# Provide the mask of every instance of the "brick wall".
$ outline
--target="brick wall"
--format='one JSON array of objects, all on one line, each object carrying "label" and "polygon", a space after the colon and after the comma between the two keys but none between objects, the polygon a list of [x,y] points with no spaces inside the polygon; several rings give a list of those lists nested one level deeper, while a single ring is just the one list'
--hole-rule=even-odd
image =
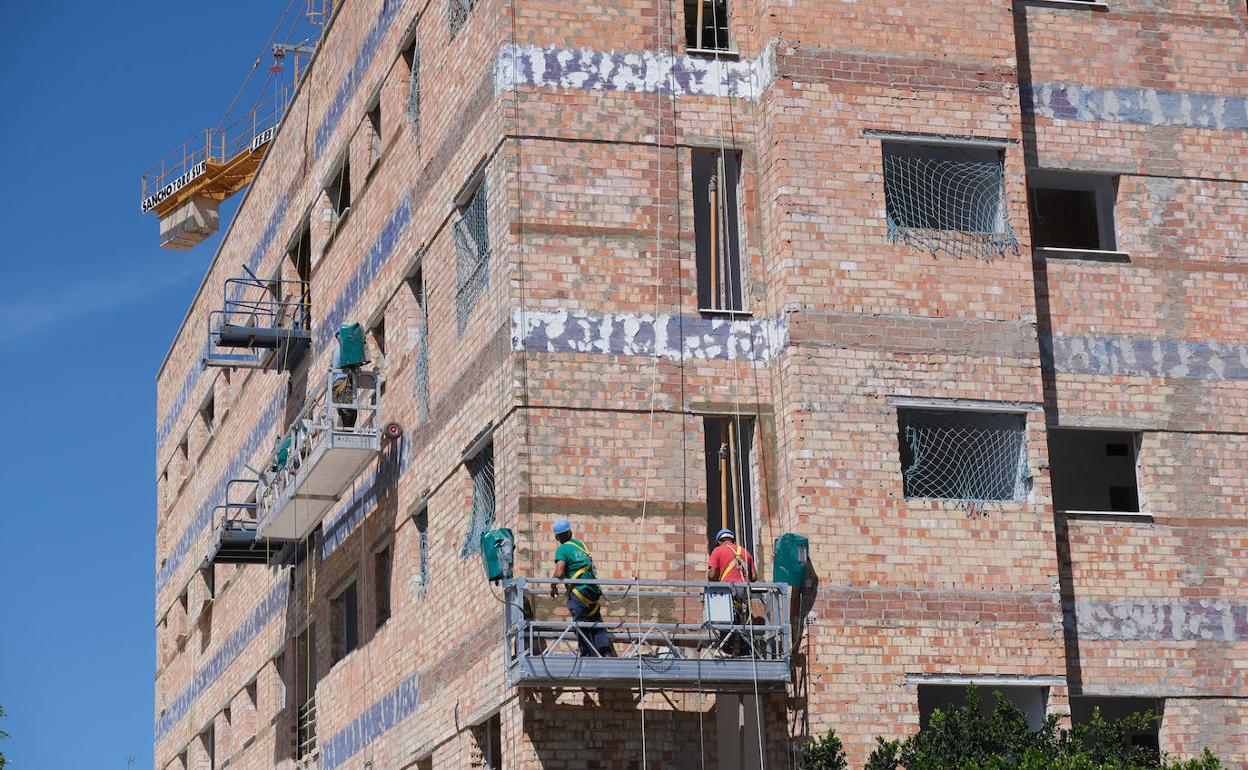
[{"label": "brick wall", "polygon": [[[887,2],[731,2],[732,56],[687,55],[680,4],[480,0],[452,37],[446,2],[351,0],[341,6],[157,376],[156,766],[204,766],[201,736],[212,725],[217,762],[241,768],[293,767],[299,675],[314,680],[321,767],[484,767],[490,749],[481,725],[498,713],[504,767],[636,767],[643,718],[651,766],[722,765],[711,696],[529,693],[505,686],[500,602],[468,545],[472,484],[463,451],[487,426],[493,429],[498,524],[516,531],[518,574],[549,575],[552,519],[567,516],[595,552],[603,577],[699,579],[708,546],[703,415],[739,412],[756,420],[751,477],[757,555],[768,577],[774,537],[793,530],[811,538],[813,584],[802,594],[792,688],[765,701],[767,767],[785,767],[796,740],[837,728],[856,767],[879,735],[902,736],[918,728],[920,683],[972,679],[1046,687],[1048,712],[1066,714],[1069,694],[1164,696],[1163,749],[1188,756],[1206,745],[1242,763],[1242,665],[1245,653],[1244,396],[1242,232],[1246,221],[1242,3],[1110,0],[1107,9],[1038,3]],[[210,605],[200,568],[228,480],[266,462],[274,441],[325,377],[338,323],[386,329],[368,348],[386,383],[380,419],[403,427],[326,516],[305,560],[296,567],[218,566]],[[1003,157],[1005,220],[1020,244],[991,259],[954,258],[888,240],[880,134],[991,140]],[[915,404],[1009,409],[1025,415],[1026,494],[1014,501],[976,505],[904,497],[897,408]],[[209,313],[242,263],[260,275],[291,272],[285,249],[304,221],[311,231],[313,351],[292,374],[201,368]],[[691,152],[721,146],[742,153],[741,236],[747,314],[728,318],[698,312]],[[1139,433],[1140,517],[1067,518],[1053,512],[1048,428],[1105,427]],[[1032,256],[1027,171],[1090,171],[1116,176],[1116,261]],[[472,179],[484,180],[490,254],[475,301],[466,307],[453,230]],[[351,580],[358,591],[359,646],[333,662],[332,597]],[[391,547],[390,618],[379,621],[374,552]],[[351,211],[335,218],[324,189],[348,159]],[[420,49],[419,122],[409,112],[411,47]],[[211,392],[216,414],[210,433],[198,412]],[[378,143],[365,113],[377,103],[382,117]],[[421,309],[408,279],[419,269],[425,284]],[[414,514],[424,510],[427,573]],[[307,630],[316,656],[294,643]]]}]

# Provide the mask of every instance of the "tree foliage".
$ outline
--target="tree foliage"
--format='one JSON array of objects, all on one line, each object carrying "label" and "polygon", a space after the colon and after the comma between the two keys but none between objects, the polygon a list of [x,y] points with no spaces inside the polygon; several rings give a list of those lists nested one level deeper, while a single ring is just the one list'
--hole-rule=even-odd
[{"label": "tree foliage", "polygon": [[803,747],[799,766],[800,770],[848,770],[848,765],[842,742],[833,729],[820,739],[812,739]]},{"label": "tree foliage", "polygon": [[1150,729],[1158,718],[1147,711],[1109,722],[1096,709],[1091,720],[1068,731],[1058,726],[1058,717],[1050,716],[1035,730],[1030,729],[1022,711],[996,691],[992,708],[985,716],[977,688],[968,686],[963,706],[934,712],[926,729],[902,741],[886,741],[879,737],[864,770],[962,770],[1219,770],[1221,764],[1207,748],[1201,757],[1184,762],[1166,760],[1151,749],[1132,744],[1132,735]]}]

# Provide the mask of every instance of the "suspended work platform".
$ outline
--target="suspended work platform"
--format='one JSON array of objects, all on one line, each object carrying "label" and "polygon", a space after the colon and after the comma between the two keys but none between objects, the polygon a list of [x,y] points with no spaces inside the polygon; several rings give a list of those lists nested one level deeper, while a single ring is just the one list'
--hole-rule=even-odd
[{"label": "suspended work platform", "polygon": [[256,495],[259,481],[253,479],[233,479],[226,483],[225,502],[214,509],[215,524],[202,564],[270,564],[279,552],[293,541],[258,537],[256,514],[257,508]]},{"label": "suspended work platform", "polygon": [[381,433],[378,426],[380,374],[355,368],[329,370],[324,387],[309,399],[288,433],[279,439],[270,463],[261,472],[258,490],[258,537],[291,540],[304,540],[358,475],[380,453]]},{"label": "suspended work platform", "polygon": [[[790,586],[776,583],[734,584],[691,581],[615,580],[577,580],[577,584],[598,584],[604,593],[603,623],[575,622],[569,618],[563,593],[557,601],[549,599],[550,584],[569,581],[523,578],[505,582],[505,655],[509,685],[524,687],[596,687],[634,689],[644,686],[648,689],[735,691],[746,692],[783,689],[790,680],[791,629],[789,624]],[[598,628],[608,631],[616,657],[604,657],[588,643]],[[746,590],[750,611],[744,612]],[[582,639],[590,651],[580,652]]]},{"label": "suspended work platform", "polygon": [[300,280],[263,280],[253,277],[229,279],[225,282],[221,309],[210,312],[208,320],[208,340],[203,361],[204,366],[272,369],[279,372],[293,370],[303,359],[311,346],[311,330],[307,283]]}]

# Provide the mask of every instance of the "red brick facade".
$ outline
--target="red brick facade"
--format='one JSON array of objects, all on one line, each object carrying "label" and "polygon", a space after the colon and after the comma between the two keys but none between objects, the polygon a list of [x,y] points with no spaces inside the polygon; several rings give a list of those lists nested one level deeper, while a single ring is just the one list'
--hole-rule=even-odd
[{"label": "red brick facade", "polygon": [[[950,0],[728,0],[732,54],[686,54],[681,3],[478,0],[452,35],[447,2],[348,0],[341,5],[158,375],[156,767],[179,769],[217,767],[295,767],[297,702],[315,693],[320,767],[485,768],[493,746],[507,768],[751,767],[718,754],[714,693],[542,692],[507,687],[502,668],[502,609],[474,554],[463,557],[473,490],[463,451],[485,428],[493,431],[497,525],[516,531],[518,575],[549,574],[554,518],[569,517],[608,578],[703,579],[708,542],[703,415],[742,413],[756,420],[751,480],[757,559],[769,579],[773,540],[788,531],[809,537],[813,564],[800,603],[793,686],[763,700],[765,766],[789,767],[796,742],[835,727],[859,767],[877,735],[900,736],[919,728],[921,685],[968,681],[1043,688],[1047,712],[1068,715],[1072,696],[1164,698],[1160,748],[1184,756],[1208,745],[1231,765],[1248,762],[1248,481],[1248,353],[1242,237],[1248,220],[1248,11],[1240,0],[1001,0],[972,4]],[[332,329],[346,320],[385,330],[369,351],[386,378],[381,417],[404,427],[325,520],[321,538],[299,566],[201,566],[227,478],[261,464],[332,360]],[[989,258],[949,257],[890,238],[880,144],[916,136],[1001,148],[1005,227],[1019,245]],[[1012,501],[973,504],[905,496],[897,410],[917,406],[1023,414],[1026,491]],[[313,351],[292,374],[200,367],[209,316],[242,263],[264,277],[292,269],[284,253],[306,217],[311,233]],[[699,313],[691,150],[720,147],[741,152],[740,220],[746,313],[731,319]],[[1049,431],[1076,428],[1120,431],[1137,441],[1139,514],[1088,516],[1054,510]],[[1115,254],[1033,254],[1027,176],[1041,170],[1114,176]],[[473,294],[457,261],[454,223],[474,180],[484,180],[490,256]],[[333,661],[331,599],[355,580],[360,644]],[[324,187],[349,158],[351,210],[335,221]],[[390,617],[380,616],[375,552],[390,548]],[[413,114],[411,47],[419,48],[419,116]],[[374,145],[366,113],[377,98],[381,112],[381,143]],[[425,283],[423,309],[408,281],[418,267]],[[417,511],[428,520],[423,573]],[[212,426],[199,408],[212,398]]]}]

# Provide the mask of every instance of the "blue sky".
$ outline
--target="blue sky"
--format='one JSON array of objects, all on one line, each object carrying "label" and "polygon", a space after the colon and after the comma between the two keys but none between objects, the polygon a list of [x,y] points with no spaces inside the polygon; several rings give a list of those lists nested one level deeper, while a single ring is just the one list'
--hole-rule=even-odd
[{"label": "blue sky", "polygon": [[[156,219],[139,213],[139,173],[195,132],[216,124],[289,2],[85,2],[35,3],[0,1],[0,87],[6,99],[0,118],[0,318],[0,356],[7,394],[0,455],[5,500],[0,538],[0,703],[7,713],[0,726],[12,736],[0,745],[15,770],[118,768],[152,766],[154,655],[154,375],[217,246],[219,235],[184,253],[158,248]],[[234,212],[238,197],[222,207],[223,220]]]}]

